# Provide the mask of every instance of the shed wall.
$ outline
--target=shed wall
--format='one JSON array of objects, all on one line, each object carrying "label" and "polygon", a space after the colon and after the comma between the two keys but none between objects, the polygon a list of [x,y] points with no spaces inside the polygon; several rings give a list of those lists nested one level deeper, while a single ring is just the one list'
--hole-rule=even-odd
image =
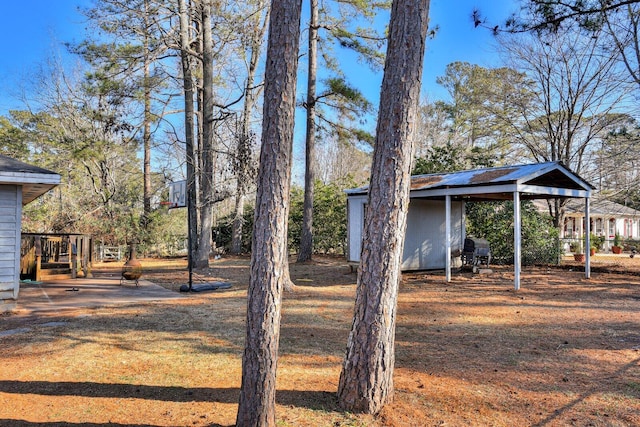
[{"label": "shed wall", "polygon": [[[402,270],[444,269],[446,265],[445,224],[445,206],[444,201],[435,200],[411,199],[409,205],[406,234],[402,260]],[[348,198],[348,261],[357,263],[360,259],[366,196],[353,196]],[[464,211],[462,202],[452,202],[451,219],[451,244],[452,252],[461,248],[464,237]]]},{"label": "shed wall", "polygon": [[[407,219],[407,229],[403,252],[402,270],[444,269],[446,265],[445,216],[445,202],[436,200],[411,199]],[[452,252],[461,248],[463,231],[463,211],[461,202],[451,202],[451,244]]]},{"label": "shed wall", "polygon": [[355,196],[347,198],[347,260],[350,262],[358,262],[360,259],[363,225],[364,227],[364,214],[367,197],[365,196]]}]

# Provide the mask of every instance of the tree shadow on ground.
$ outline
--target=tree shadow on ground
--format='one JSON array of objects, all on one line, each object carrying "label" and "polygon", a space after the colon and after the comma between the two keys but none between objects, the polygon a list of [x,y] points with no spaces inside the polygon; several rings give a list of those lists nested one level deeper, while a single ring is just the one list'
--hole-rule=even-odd
[{"label": "tree shadow on ground", "polygon": [[[83,422],[79,423],[61,422],[32,422],[14,419],[4,419],[0,418],[0,426],[23,427],[63,427],[63,426],[80,427],[154,427],[154,425],[146,423],[142,424],[124,424],[108,422],[110,423],[99,423]],[[224,426],[220,424],[210,424],[209,427],[233,427],[231,426]]]},{"label": "tree shadow on ground", "polygon": [[[37,381],[6,381],[0,381],[0,393],[45,395],[52,396],[70,396],[96,398],[129,398],[144,399],[173,402],[210,402],[234,404],[238,402],[240,392],[239,388],[193,388],[170,386],[156,386],[129,384],[116,384],[89,382],[59,382]],[[277,403],[286,406],[292,406],[316,410],[338,410],[337,401],[334,393],[325,391],[279,390],[275,393]]]}]

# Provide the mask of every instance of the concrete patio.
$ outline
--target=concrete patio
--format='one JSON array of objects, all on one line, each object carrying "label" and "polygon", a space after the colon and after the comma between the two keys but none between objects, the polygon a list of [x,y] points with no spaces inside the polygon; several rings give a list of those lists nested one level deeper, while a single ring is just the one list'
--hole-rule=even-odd
[{"label": "concrete patio", "polygon": [[19,296],[13,313],[26,315],[63,310],[100,307],[112,305],[133,304],[143,302],[172,300],[185,298],[185,295],[171,291],[146,280],[139,280],[139,287],[133,282],[125,282],[121,284],[119,278],[107,277],[84,279],[84,278],[42,282],[21,282]]}]

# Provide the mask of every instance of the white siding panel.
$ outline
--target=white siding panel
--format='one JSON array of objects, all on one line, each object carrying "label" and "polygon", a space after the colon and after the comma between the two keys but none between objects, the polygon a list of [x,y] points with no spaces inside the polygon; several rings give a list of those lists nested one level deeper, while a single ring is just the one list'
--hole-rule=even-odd
[{"label": "white siding panel", "polygon": [[[445,208],[444,201],[420,199],[414,198],[410,200],[402,262],[402,270],[413,270],[444,269],[446,261],[445,256],[446,247],[445,242]],[[367,196],[353,196],[348,198],[348,262],[359,262],[362,246],[362,232],[364,225],[364,215]],[[461,250],[465,232],[464,227],[464,208],[462,202],[452,202],[451,211],[452,224],[451,229],[451,251]]]},{"label": "white siding panel", "polygon": [[14,207],[16,202],[18,199],[18,191],[21,187],[14,185],[0,185],[0,208],[10,208]]},{"label": "white siding panel", "polygon": [[[13,250],[14,248],[7,250],[5,246],[4,251],[0,252],[0,261],[7,260],[14,260],[16,255],[15,251]],[[0,272],[0,277],[4,276],[4,272]]]},{"label": "white siding panel", "polygon": [[364,215],[367,196],[360,196],[356,197],[349,197],[347,202],[348,214],[347,235],[348,245],[348,261],[353,262],[359,262],[362,245],[362,235],[364,224]]},{"label": "white siding panel", "polygon": [[11,282],[0,282],[0,292],[13,292],[15,287],[15,283]]},{"label": "white siding panel", "polygon": [[13,260],[3,260],[5,261],[0,260],[0,269],[4,269],[13,268],[15,267]]},{"label": "white siding panel", "polygon": [[14,208],[12,207],[0,207],[0,217],[11,216],[15,216],[16,213]]},{"label": "white siding panel", "polygon": [[16,291],[11,290],[9,291],[0,291],[0,308],[2,305],[2,300],[7,300],[16,299],[15,292]]},{"label": "white siding panel", "polygon": [[11,229],[0,229],[0,238],[4,238],[8,237],[15,238],[15,231]]},{"label": "white siding panel", "polygon": [[19,277],[20,249],[21,211],[21,187],[14,185],[0,185],[0,282],[2,286],[0,295],[0,299],[6,299],[9,292],[12,295],[8,298],[17,298],[19,290]]}]

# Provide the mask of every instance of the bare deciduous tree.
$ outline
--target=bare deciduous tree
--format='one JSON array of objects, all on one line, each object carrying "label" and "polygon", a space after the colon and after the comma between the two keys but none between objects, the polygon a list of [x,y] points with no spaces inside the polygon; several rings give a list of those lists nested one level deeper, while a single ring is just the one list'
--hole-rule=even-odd
[{"label": "bare deciduous tree", "polygon": [[[586,36],[583,32],[569,28],[550,33],[516,39],[511,36],[502,44],[512,62],[512,67],[527,74],[534,84],[535,99],[532,105],[521,109],[519,115],[514,115],[514,127],[518,132],[516,140],[525,146],[535,161],[560,161],[585,178],[592,179],[596,166],[590,161],[598,142],[625,117],[614,113],[628,95],[630,88],[617,65],[616,55],[601,50],[597,32]],[[561,225],[563,201],[557,200],[549,206],[555,227]]]}]

